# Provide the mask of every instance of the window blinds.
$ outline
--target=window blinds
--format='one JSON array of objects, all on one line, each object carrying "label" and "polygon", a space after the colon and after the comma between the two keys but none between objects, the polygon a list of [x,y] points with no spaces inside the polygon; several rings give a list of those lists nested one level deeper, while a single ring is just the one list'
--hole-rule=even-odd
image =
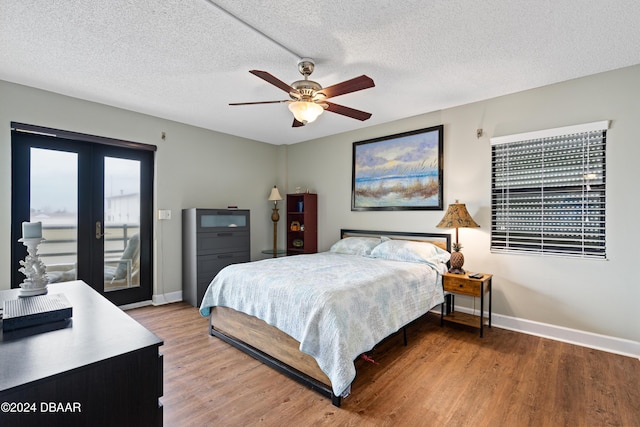
[{"label": "window blinds", "polygon": [[545,254],[584,257],[605,258],[605,180],[606,176],[605,159],[606,133],[608,121],[502,137],[492,138],[492,220],[491,251]]}]

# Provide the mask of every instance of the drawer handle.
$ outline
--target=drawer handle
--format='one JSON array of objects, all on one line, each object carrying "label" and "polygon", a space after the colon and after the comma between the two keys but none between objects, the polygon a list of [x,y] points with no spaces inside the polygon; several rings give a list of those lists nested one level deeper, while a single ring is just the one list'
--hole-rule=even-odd
[{"label": "drawer handle", "polygon": [[464,287],[464,283],[463,285],[462,283],[458,285],[460,289],[461,288]]},{"label": "drawer handle", "polygon": [[230,232],[220,232],[222,233],[217,233],[217,236],[221,237],[232,236],[232,233]]},{"label": "drawer handle", "polygon": [[226,258],[231,258],[234,256],[230,254],[223,254],[218,256],[219,259]]}]

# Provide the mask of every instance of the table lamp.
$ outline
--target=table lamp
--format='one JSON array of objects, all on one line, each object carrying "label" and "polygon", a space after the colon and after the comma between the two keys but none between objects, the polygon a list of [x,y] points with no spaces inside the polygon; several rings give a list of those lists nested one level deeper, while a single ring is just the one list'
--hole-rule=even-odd
[{"label": "table lamp", "polygon": [[456,200],[455,204],[449,204],[448,208],[443,218],[436,226],[438,228],[455,228],[455,243],[452,244],[453,251],[451,255],[449,273],[458,274],[465,274],[465,272],[462,268],[464,261],[464,257],[460,250],[462,247],[458,240],[458,228],[475,228],[480,227],[473,219],[468,212],[465,205],[460,203]]}]

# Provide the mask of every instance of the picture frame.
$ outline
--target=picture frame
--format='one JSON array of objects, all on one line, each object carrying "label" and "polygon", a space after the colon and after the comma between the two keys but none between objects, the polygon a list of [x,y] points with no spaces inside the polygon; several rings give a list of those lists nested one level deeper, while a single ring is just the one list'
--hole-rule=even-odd
[{"label": "picture frame", "polygon": [[353,143],[351,211],[420,210],[443,210],[443,125],[430,127]]}]

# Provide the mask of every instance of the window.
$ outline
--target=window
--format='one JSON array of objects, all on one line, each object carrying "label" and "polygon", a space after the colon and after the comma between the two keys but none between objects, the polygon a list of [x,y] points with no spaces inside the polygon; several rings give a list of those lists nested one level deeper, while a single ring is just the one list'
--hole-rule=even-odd
[{"label": "window", "polygon": [[525,253],[596,258],[605,258],[605,179],[606,175],[605,160],[606,133],[609,121],[600,122],[522,134],[492,138],[492,212],[491,251],[501,253]]}]

